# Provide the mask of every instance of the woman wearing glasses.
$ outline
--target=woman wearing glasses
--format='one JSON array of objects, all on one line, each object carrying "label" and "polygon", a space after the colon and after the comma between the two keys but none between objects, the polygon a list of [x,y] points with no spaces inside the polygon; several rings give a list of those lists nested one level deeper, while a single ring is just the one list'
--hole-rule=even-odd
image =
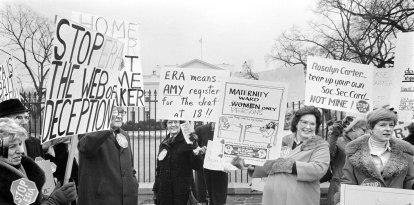
[{"label": "woman wearing glasses", "polygon": [[[392,136],[397,120],[397,116],[392,110],[382,108],[370,112],[367,117],[367,125],[370,130],[369,134],[362,136],[348,144],[345,149],[346,157],[345,164],[343,170],[343,176],[341,184],[345,184],[369,186],[384,187],[406,189],[414,189],[414,168],[413,163],[414,149],[409,143]],[[335,196],[335,202],[339,202],[339,191]]]},{"label": "woman wearing glasses", "polygon": [[[253,175],[259,176],[263,173],[268,176],[264,187],[262,205],[320,205],[320,191],[319,180],[326,172],[328,168],[330,159],[329,154],[329,147],[326,141],[316,134],[321,123],[321,114],[318,109],[312,106],[308,106],[298,110],[292,119],[291,128],[292,134],[284,137],[282,141],[282,153],[281,157],[274,160],[268,160],[263,167],[255,167]],[[234,159],[232,163],[236,166],[244,165],[244,160]],[[248,170],[251,171],[251,165]]]},{"label": "woman wearing glasses", "polygon": [[334,205],[334,194],[338,191],[340,184],[340,180],[344,173],[342,172],[345,161],[345,148],[348,143],[365,134],[367,124],[365,119],[361,117],[347,116],[341,121],[335,122],[332,126],[332,130],[328,134],[328,138],[330,153],[331,161],[332,179],[330,180],[330,184],[328,194],[328,205]]}]

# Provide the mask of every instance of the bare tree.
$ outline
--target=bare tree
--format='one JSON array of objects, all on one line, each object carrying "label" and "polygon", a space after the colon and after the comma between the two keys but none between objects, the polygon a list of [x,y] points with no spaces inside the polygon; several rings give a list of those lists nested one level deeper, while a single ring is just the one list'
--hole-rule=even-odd
[{"label": "bare tree", "polygon": [[315,13],[320,17],[318,21],[309,23],[309,30],[293,28],[283,33],[276,41],[273,47],[272,51],[267,60],[280,62],[285,66],[303,65],[306,73],[306,60],[307,56],[315,55],[328,58],[366,64],[371,64],[380,68],[393,66],[396,33],[402,31],[411,31],[413,28],[413,1],[403,0],[392,0],[388,1],[376,0],[320,0]]},{"label": "bare tree", "polygon": [[38,100],[40,101],[44,92],[45,82],[46,77],[49,71],[50,59],[52,52],[52,47],[53,33],[52,22],[48,19],[40,16],[29,8],[23,5],[5,5],[0,11],[0,36],[4,37],[5,41],[0,43],[4,44],[0,47],[0,51],[13,56],[18,62],[22,64],[32,80],[35,89],[38,95]]}]

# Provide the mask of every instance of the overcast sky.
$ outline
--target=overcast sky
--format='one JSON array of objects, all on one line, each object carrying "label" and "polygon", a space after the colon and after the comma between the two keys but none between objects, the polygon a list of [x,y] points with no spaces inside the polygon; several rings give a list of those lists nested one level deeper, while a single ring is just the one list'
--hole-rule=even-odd
[{"label": "overcast sky", "polygon": [[[265,63],[265,57],[270,51],[275,40],[281,32],[295,25],[304,25],[312,15],[312,10],[314,6],[314,0],[176,0],[73,0],[19,0],[44,16],[52,18],[55,14],[71,19],[71,11],[78,11],[111,18],[128,20],[140,24],[141,56],[144,73],[149,73],[157,65],[181,64],[196,58],[201,58],[201,52],[199,40],[202,35],[203,43],[203,60],[213,64],[226,63],[235,65],[237,71],[245,60],[251,61],[256,72],[272,69],[275,65]],[[4,2],[12,2],[9,0],[0,0]]]}]

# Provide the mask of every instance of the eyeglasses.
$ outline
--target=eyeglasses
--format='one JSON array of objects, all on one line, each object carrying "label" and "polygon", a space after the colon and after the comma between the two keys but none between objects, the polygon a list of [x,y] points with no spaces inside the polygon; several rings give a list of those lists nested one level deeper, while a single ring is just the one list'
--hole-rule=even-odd
[{"label": "eyeglasses", "polygon": [[21,121],[24,119],[24,120],[29,121],[30,120],[30,116],[15,116],[15,119]]},{"label": "eyeglasses", "polygon": [[312,122],[310,122],[303,120],[299,120],[300,125],[305,127],[309,125],[311,127],[316,127],[316,123]]}]

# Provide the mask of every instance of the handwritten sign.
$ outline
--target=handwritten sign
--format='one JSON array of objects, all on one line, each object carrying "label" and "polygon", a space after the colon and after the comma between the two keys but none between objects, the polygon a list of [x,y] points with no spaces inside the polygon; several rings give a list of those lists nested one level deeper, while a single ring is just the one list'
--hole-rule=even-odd
[{"label": "handwritten sign", "polygon": [[393,73],[392,72],[394,68],[375,68],[374,70],[374,74],[373,95],[373,104],[375,108],[381,107],[385,105],[389,105],[391,100],[392,86],[392,77]]},{"label": "handwritten sign", "polygon": [[216,141],[211,141],[210,139],[207,143],[207,145],[206,154],[204,158],[204,162],[203,167],[206,169],[220,171],[232,171],[237,170],[237,168],[228,162],[224,162],[223,158],[219,157],[221,150],[217,148],[221,148],[220,142]]},{"label": "handwritten sign", "polygon": [[0,64],[0,102],[3,101],[10,99],[20,99],[20,93],[17,88],[17,83],[15,75],[15,67],[13,62],[13,58],[12,56],[8,56],[3,64]]},{"label": "handwritten sign", "polygon": [[215,127],[214,140],[220,140],[222,143],[222,155],[228,161],[238,155],[244,156],[246,163],[261,166],[266,160],[276,157],[280,151],[281,142],[278,138],[283,130],[287,95],[287,85],[282,83],[248,80],[232,79],[232,81],[225,83],[225,88],[222,95],[222,107],[220,114],[218,125]]},{"label": "handwritten sign", "polygon": [[341,61],[327,59],[315,57],[308,57],[307,64],[306,80],[305,99],[305,105],[312,105],[317,107],[341,111],[362,114],[366,114],[373,109],[373,105],[372,100],[373,96],[372,92],[373,80],[373,68],[372,66]]},{"label": "handwritten sign", "polygon": [[407,33],[397,33],[397,43],[395,57],[395,62],[393,74],[393,88],[391,100],[391,106],[395,108],[398,113],[399,121],[404,122],[414,122],[414,58],[413,60],[414,52],[413,46],[414,40],[414,32]]},{"label": "handwritten sign", "polygon": [[412,190],[389,188],[375,187],[365,186],[353,185],[341,184],[341,194],[340,205],[353,205],[357,204],[372,205],[395,205],[393,204],[409,205],[413,204],[414,200],[414,193]]},{"label": "handwritten sign", "polygon": [[101,16],[78,12],[72,12],[72,18],[73,20],[86,28],[93,30],[118,40],[123,43],[124,43],[123,68],[120,72],[118,80],[118,91],[116,101],[118,106],[129,107],[144,106],[144,92],[142,70],[142,63],[140,51],[141,44],[139,37],[139,24],[132,22],[123,20],[106,18]]},{"label": "handwritten sign", "polygon": [[160,75],[159,94],[157,117],[159,119],[194,120],[192,121],[213,121],[218,118],[217,114],[220,103],[219,99],[223,84],[223,79],[229,78],[229,71],[223,70],[217,70],[209,69],[209,70],[193,68],[163,68]]},{"label": "handwritten sign", "polygon": [[66,19],[58,19],[57,23],[53,48],[54,52],[49,83],[47,87],[43,126],[43,130],[42,143],[46,142],[53,139],[63,137],[68,135],[81,134],[110,128],[109,127],[112,109],[114,105],[117,91],[117,81],[123,54],[124,44],[112,38],[105,36],[101,33],[90,30]]},{"label": "handwritten sign", "polygon": [[29,179],[24,178],[20,178],[20,179],[13,181],[10,190],[13,196],[13,200],[15,204],[20,205],[28,205],[34,203],[39,193],[34,182],[29,180]]}]

